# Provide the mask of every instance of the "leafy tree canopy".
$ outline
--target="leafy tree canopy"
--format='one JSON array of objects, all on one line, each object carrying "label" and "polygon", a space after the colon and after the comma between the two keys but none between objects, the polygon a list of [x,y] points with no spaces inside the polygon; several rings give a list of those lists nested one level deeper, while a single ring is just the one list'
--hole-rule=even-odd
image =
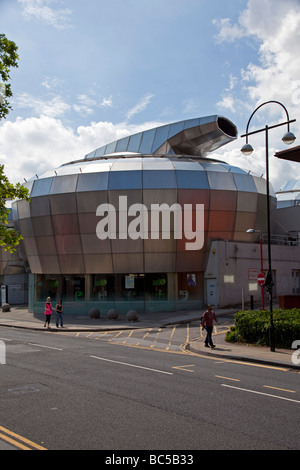
[{"label": "leafy tree canopy", "polygon": [[10,71],[11,67],[18,67],[18,61],[19,57],[17,53],[18,48],[14,42],[7,39],[4,34],[0,34],[0,75],[1,79],[0,88],[0,119],[5,118],[11,108],[9,104],[8,98],[12,96],[11,86],[9,82],[10,78]]},{"label": "leafy tree canopy", "polygon": [[[4,172],[4,165],[0,165],[0,244],[5,250],[9,250],[11,253],[15,251],[18,244],[23,237],[13,228],[8,225],[8,219],[10,211],[6,206],[6,200],[23,199],[29,200],[29,191],[18,182],[15,186],[11,184]],[[18,57],[16,44],[12,41],[8,40],[4,34],[0,34],[0,119],[5,118],[11,108],[9,104],[8,98],[12,96],[11,86],[8,82],[10,79],[10,67],[18,67]]]}]

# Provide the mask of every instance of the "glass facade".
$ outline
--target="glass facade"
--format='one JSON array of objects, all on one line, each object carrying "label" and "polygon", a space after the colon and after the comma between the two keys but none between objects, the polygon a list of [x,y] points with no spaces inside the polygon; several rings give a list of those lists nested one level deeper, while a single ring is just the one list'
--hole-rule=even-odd
[{"label": "glass facade", "polygon": [[132,307],[140,313],[173,310],[182,310],[192,308],[202,307],[203,301],[203,273],[182,273],[178,275],[174,273],[128,273],[116,275],[106,274],[80,275],[71,275],[39,274],[34,276],[34,294],[32,300],[35,312],[43,308],[45,299],[49,296],[54,304],[60,298],[69,313],[75,313],[88,314],[89,308],[96,307],[103,313],[111,309],[117,309],[120,314],[126,314]]}]

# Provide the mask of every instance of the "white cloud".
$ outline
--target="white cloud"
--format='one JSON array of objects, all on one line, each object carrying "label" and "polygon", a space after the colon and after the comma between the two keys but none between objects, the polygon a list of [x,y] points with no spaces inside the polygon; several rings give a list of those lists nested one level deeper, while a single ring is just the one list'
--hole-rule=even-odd
[{"label": "white cloud", "polygon": [[102,102],[101,102],[100,106],[105,108],[108,107],[112,107],[113,103],[112,98],[112,96],[107,97],[109,98],[103,98]]},{"label": "white cloud", "polygon": [[93,113],[94,111],[94,107],[97,105],[96,101],[90,98],[85,94],[81,94],[77,96],[78,103],[74,104],[73,107],[74,110],[84,116],[86,116]]},{"label": "white cloud", "polygon": [[[300,63],[298,59],[300,39],[300,0],[271,0],[249,0],[246,10],[242,12],[236,25],[228,25],[227,19],[215,23],[219,29],[218,40],[223,42],[234,41],[242,36],[257,40],[258,54],[258,64],[249,63],[246,69],[241,70],[241,86],[245,87],[253,104],[273,99],[282,100],[292,107],[291,90],[296,91],[295,81],[300,80]],[[230,34],[231,28],[235,33]]]},{"label": "white cloud", "polygon": [[31,109],[35,115],[46,115],[50,117],[56,117],[61,116],[71,109],[70,105],[63,100],[59,95],[54,96],[50,99],[47,100],[40,98],[35,97],[26,92],[17,95],[14,99],[14,106],[17,107]]},{"label": "white cloud", "polygon": [[[243,107],[243,113],[249,108],[249,116],[261,104],[267,101],[274,100],[283,103],[289,111],[290,119],[296,118],[297,122],[291,126],[293,131],[300,139],[300,118],[299,114],[300,92],[300,68],[299,55],[300,33],[300,0],[249,0],[246,9],[240,14],[237,24],[232,24],[228,19],[214,22],[219,29],[217,37],[218,42],[232,42],[242,38],[251,41],[252,47],[257,47],[257,62],[248,64],[246,68],[241,70],[239,82],[235,81],[231,88],[224,90],[224,95],[217,105],[235,113]],[[270,176],[273,186],[277,190],[290,179],[297,178],[299,174],[299,164],[286,162],[272,157],[276,151],[287,148],[280,140],[287,128],[283,127],[276,130],[270,131],[269,139],[270,143]],[[260,108],[251,122],[253,129],[286,121],[286,115],[282,107],[276,104],[270,104]],[[255,155],[248,159],[249,167],[260,174],[265,173],[265,158],[264,135],[260,133],[257,138],[251,137],[251,144],[255,143]],[[235,144],[231,144],[231,150],[223,149],[219,154],[221,158],[233,164],[241,160],[240,152],[241,140],[239,139]],[[272,144],[277,147],[271,148]]]},{"label": "white cloud", "polygon": [[217,43],[221,43],[225,41],[228,42],[233,42],[239,39],[245,35],[244,29],[239,25],[236,24],[234,25],[231,24],[231,20],[228,18],[218,20],[214,18],[213,23],[218,29],[218,34],[216,35],[216,39]]},{"label": "white cloud", "polygon": [[154,95],[149,93],[150,94],[145,95],[136,105],[127,112],[127,120],[129,120],[135,115],[145,110]]},{"label": "white cloud", "polygon": [[224,109],[229,109],[230,111],[234,113],[235,111],[234,99],[232,96],[228,95],[226,96],[224,96],[222,100],[217,103],[217,106]]},{"label": "white cloud", "polygon": [[131,125],[124,123],[114,124],[110,122],[93,122],[87,126],[80,126],[75,133],[73,129],[67,127],[57,118],[41,115],[41,116],[26,119],[18,118],[13,122],[9,121],[3,122],[0,126],[0,160],[5,166],[5,172],[11,182],[15,183],[30,179],[36,174],[40,175],[46,171],[71,161],[82,158],[93,150],[117,139],[163,124],[158,122],[150,122],[139,125]]},{"label": "white cloud", "polygon": [[52,90],[61,86],[64,82],[64,81],[56,77],[45,77],[45,78],[42,83],[42,87],[43,86],[48,90]]},{"label": "white cloud", "polygon": [[53,0],[18,0],[18,2],[23,8],[23,15],[26,20],[30,20],[33,18],[48,24],[58,29],[65,29],[70,27],[70,20],[71,10],[66,8],[67,9],[58,9],[56,10],[46,5],[53,3]]}]

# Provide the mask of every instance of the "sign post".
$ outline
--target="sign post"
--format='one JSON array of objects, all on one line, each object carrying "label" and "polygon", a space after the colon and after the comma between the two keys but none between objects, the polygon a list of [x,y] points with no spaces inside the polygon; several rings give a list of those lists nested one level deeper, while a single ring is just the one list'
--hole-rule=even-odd
[{"label": "sign post", "polygon": [[265,276],[263,272],[262,272],[260,273],[259,273],[257,278],[258,282],[258,283],[261,287],[262,299],[262,308],[264,311],[264,288],[265,280]]}]

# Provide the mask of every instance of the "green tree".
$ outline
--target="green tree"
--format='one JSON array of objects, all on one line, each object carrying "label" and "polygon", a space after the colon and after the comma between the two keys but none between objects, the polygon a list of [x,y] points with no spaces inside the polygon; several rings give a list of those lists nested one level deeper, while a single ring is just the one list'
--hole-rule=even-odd
[{"label": "green tree", "polygon": [[12,109],[9,103],[8,98],[12,96],[11,86],[9,82],[10,78],[10,71],[11,67],[18,67],[18,61],[19,57],[17,53],[18,48],[14,42],[7,39],[4,34],[0,34],[0,75],[1,79],[0,88],[0,119],[5,118],[8,113]]},{"label": "green tree", "polygon": [[[4,173],[4,165],[0,165],[0,244],[5,250],[9,250],[11,253],[15,251],[17,246],[23,237],[13,228],[8,225],[8,219],[10,211],[6,206],[6,200],[23,199],[29,200],[29,191],[18,182],[15,186],[11,184]],[[9,82],[10,78],[10,71],[11,67],[18,67],[18,57],[16,44],[12,41],[8,40],[4,34],[0,34],[0,119],[5,118],[11,109],[8,99],[12,96],[11,86]]]}]

